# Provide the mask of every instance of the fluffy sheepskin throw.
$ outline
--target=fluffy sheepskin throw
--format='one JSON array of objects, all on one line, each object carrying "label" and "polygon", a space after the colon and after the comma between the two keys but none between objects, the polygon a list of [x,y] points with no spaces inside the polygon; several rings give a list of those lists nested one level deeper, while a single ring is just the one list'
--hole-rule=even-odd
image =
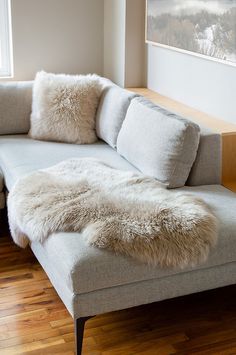
[{"label": "fluffy sheepskin throw", "polygon": [[41,71],[37,74],[34,82],[33,91],[31,122],[31,127],[29,133],[31,138],[42,140],[63,142],[81,144],[85,144],[94,143],[97,139],[95,131],[95,117],[102,89],[102,84],[97,75],[76,75],[52,74]]},{"label": "fluffy sheepskin throw", "polygon": [[166,190],[155,180],[140,174],[117,170],[97,160],[89,158],[67,160],[47,169],[38,171],[20,179],[9,193],[8,202],[9,219],[11,232],[14,240],[19,246],[26,247],[29,241],[43,243],[52,233],[61,232],[81,232],[77,238],[85,238],[90,245],[131,256],[143,262],[164,267],[183,267],[195,264],[206,260],[210,249],[215,243],[217,238],[217,221],[206,204],[201,200],[189,195]]}]

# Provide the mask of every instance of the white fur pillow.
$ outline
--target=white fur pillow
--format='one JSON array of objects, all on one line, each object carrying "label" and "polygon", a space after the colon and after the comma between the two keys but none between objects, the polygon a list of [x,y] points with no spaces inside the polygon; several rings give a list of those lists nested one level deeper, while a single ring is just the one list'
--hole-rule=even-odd
[{"label": "white fur pillow", "polygon": [[36,74],[33,90],[33,96],[31,120],[31,127],[29,133],[31,138],[42,140],[56,141],[80,144],[85,144],[94,143],[97,139],[95,131],[95,118],[100,96],[102,91],[102,85],[97,75],[75,75],[53,74],[42,71]]}]

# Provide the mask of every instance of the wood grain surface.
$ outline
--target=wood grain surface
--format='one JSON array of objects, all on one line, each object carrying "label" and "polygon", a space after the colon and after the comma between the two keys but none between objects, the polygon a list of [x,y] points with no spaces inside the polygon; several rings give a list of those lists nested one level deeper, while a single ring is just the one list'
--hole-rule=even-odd
[{"label": "wood grain surface", "polygon": [[[236,354],[236,286],[231,286],[225,288],[183,297],[121,311],[98,316],[89,320],[86,325],[83,350],[83,355],[168,355],[172,354],[185,355],[195,354],[202,355],[231,355]],[[46,275],[29,249],[23,251],[14,245],[10,238],[8,230],[1,223],[0,252],[0,355],[25,354],[29,355],[74,354],[74,345],[73,320],[56,293]]]}]

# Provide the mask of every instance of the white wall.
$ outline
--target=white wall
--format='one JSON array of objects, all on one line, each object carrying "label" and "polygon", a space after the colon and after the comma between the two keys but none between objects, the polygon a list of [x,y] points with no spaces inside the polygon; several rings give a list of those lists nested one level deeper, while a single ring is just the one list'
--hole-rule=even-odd
[{"label": "white wall", "polygon": [[139,87],[145,85],[145,44],[144,40],[145,18],[145,0],[104,0],[104,75],[123,87]]},{"label": "white wall", "polygon": [[232,122],[236,122],[236,67],[234,67],[186,54],[150,45],[148,45],[147,86],[151,89],[185,104],[216,117]]},{"label": "white wall", "polygon": [[14,63],[14,76],[13,80],[29,80],[34,78],[36,72],[42,69],[47,71],[69,73],[82,73],[95,72],[102,75],[103,67],[103,0],[12,0],[13,49]]},{"label": "white wall", "polygon": [[104,76],[107,77],[121,86],[124,86],[125,80],[125,43],[126,21],[126,0],[104,0]]},{"label": "white wall", "polygon": [[125,65],[125,87],[141,87],[145,86],[146,80],[146,65],[145,30],[145,0],[126,0],[126,42]]},{"label": "white wall", "polygon": [[36,72],[40,70],[69,73],[82,73],[95,72],[99,74],[103,74],[122,86],[145,86],[145,76],[146,70],[144,62],[145,58],[144,30],[145,8],[145,0],[15,0],[11,0],[12,4],[14,73],[14,80],[30,80],[34,78]]}]

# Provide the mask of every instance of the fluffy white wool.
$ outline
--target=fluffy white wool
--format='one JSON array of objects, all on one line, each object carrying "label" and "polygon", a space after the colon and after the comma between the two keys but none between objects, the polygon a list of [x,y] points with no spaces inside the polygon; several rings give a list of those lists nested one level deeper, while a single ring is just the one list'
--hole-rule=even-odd
[{"label": "fluffy white wool", "polygon": [[56,141],[80,144],[85,144],[94,143],[97,139],[95,131],[95,116],[102,90],[102,86],[98,76],[94,75],[75,75],[53,74],[42,71],[36,74],[33,90],[33,95],[31,121],[31,127],[29,133],[31,138],[42,140]]},{"label": "fluffy white wool", "polygon": [[15,242],[24,248],[30,241],[44,242],[52,233],[64,231],[84,232],[77,237],[85,238],[90,245],[131,256],[141,261],[154,265],[177,267],[193,265],[206,259],[210,249],[215,243],[217,239],[217,221],[206,204],[201,200],[189,195],[166,190],[155,180],[135,173],[116,170],[97,160],[88,158],[82,159],[71,159],[50,168],[35,172],[19,180],[9,194],[8,201],[9,220],[12,235]]}]

